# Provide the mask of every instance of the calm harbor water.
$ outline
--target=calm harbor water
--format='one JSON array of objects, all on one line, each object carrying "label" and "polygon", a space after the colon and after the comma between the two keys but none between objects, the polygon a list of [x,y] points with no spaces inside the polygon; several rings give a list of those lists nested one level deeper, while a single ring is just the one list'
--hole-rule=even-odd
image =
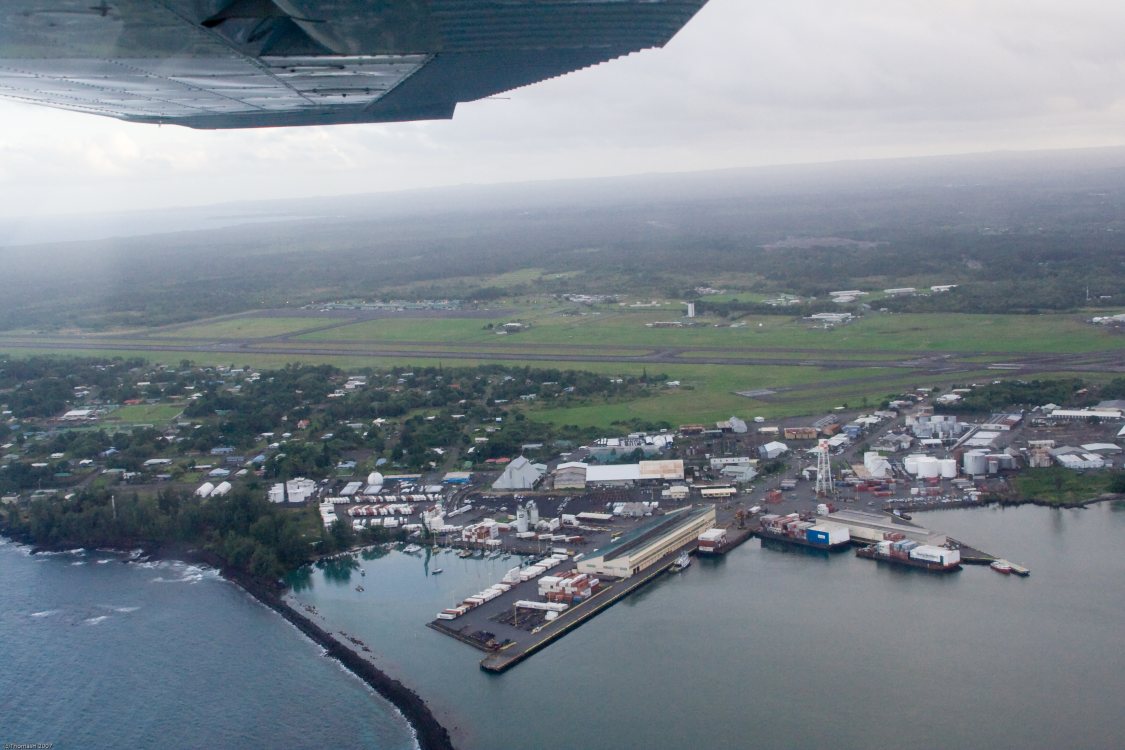
[{"label": "calm harbor water", "polygon": [[[54,743],[55,749],[144,748],[354,748],[400,750],[416,747],[412,731],[398,712],[279,617],[212,572],[180,563],[120,564],[121,556],[95,552],[29,556],[27,549],[0,540],[0,743]],[[340,705],[357,707],[354,711],[337,711]]]},{"label": "calm harbor water", "polygon": [[924,748],[1118,748],[1125,733],[1125,661],[1118,646],[1125,615],[1125,506],[1102,503],[1087,510],[983,508],[925,514],[924,523],[1032,568],[1032,577],[1021,579],[974,566],[945,578],[859,559],[850,553],[831,556],[762,548],[755,539],[718,561],[697,560],[683,575],[664,577],[502,676],[480,672],[481,653],[421,626],[441,609],[497,580],[514,561],[462,560],[449,553],[428,562],[444,569],[442,576],[427,575],[425,558],[396,553],[362,563],[367,574],[313,571],[295,598],[314,605],[327,621],[363,639],[382,655],[378,663],[419,690],[465,748],[686,748],[705,742],[715,748],[863,748],[897,746]]},{"label": "calm harbor water", "polygon": [[[714,748],[1100,748],[1118,747],[1125,732],[1125,660],[1119,649],[1125,574],[1125,505],[1101,504],[1088,510],[986,508],[925,514],[924,523],[1032,568],[1030,579],[1006,577],[976,566],[944,578],[842,555],[830,556],[763,548],[753,540],[719,561],[698,560],[683,574],[662,578],[502,676],[479,671],[480,652],[422,626],[441,608],[498,580],[512,561],[462,560],[450,553],[428,559],[395,552],[359,561],[367,575],[338,566],[303,571],[293,600],[317,607],[324,624],[363,639],[378,655],[376,663],[420,692],[466,750],[507,748],[686,748],[704,742]],[[209,572],[180,564],[122,565],[99,553],[28,557],[26,550],[0,543],[0,742],[55,742],[57,748],[339,747],[393,750],[414,746],[402,717],[278,617]]]}]

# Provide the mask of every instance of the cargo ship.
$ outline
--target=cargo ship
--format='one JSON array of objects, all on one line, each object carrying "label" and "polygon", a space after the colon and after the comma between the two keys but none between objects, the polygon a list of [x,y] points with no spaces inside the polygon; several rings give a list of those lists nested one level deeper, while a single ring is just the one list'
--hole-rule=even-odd
[{"label": "cargo ship", "polygon": [[840,524],[825,522],[818,523],[812,520],[803,520],[797,513],[784,516],[768,514],[761,517],[761,526],[757,534],[764,539],[769,539],[822,550],[840,550],[851,545],[850,533],[847,527]]},{"label": "cargo ship", "polygon": [[884,540],[874,545],[861,548],[856,551],[857,556],[921,569],[940,573],[953,572],[961,569],[959,550],[954,550],[928,545],[922,545],[911,540]]}]

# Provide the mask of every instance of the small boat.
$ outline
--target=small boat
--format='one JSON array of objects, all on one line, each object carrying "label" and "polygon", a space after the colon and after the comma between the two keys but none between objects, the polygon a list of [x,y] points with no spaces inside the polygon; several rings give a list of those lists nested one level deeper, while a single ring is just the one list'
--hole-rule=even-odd
[{"label": "small boat", "polygon": [[461,558],[468,558],[473,556],[473,552],[469,550],[463,550],[457,554]]},{"label": "small boat", "polygon": [[365,590],[363,586],[361,585],[357,585],[354,589],[358,592],[364,592]]},{"label": "small boat", "polygon": [[421,546],[414,544],[409,544],[403,548],[402,552],[409,554],[413,554],[421,552],[423,548]]},{"label": "small boat", "polygon": [[691,563],[691,559],[688,552],[684,551],[678,556],[669,568],[670,572],[680,572],[688,567]]},{"label": "small boat", "polygon": [[437,568],[430,571],[430,575],[435,575],[440,574],[443,572],[443,568]]},{"label": "small boat", "polygon": [[489,554],[488,556],[490,559],[494,559],[499,558],[502,554],[501,550],[496,550]]},{"label": "small boat", "polygon": [[366,573],[365,569],[360,568],[360,575],[365,577]]},{"label": "small boat", "polygon": [[1006,575],[1012,573],[1012,566],[1008,561],[1001,559],[996,559],[990,565],[990,567],[997,572]]}]

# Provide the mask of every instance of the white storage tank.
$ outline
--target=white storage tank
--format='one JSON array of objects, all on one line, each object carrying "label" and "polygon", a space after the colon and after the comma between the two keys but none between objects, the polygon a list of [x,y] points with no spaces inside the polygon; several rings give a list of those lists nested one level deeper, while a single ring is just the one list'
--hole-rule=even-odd
[{"label": "white storage tank", "polygon": [[938,459],[929,456],[919,457],[916,463],[917,471],[917,476],[921,479],[925,479],[936,478],[940,476],[940,463]]},{"label": "white storage tank", "polygon": [[518,506],[516,514],[516,529],[519,534],[527,533],[529,529],[529,522],[527,510],[522,506]]},{"label": "white storage tank", "polygon": [[918,473],[918,462],[920,458],[924,458],[924,456],[916,455],[910,455],[904,458],[904,468],[908,474],[915,475]]},{"label": "white storage tank", "polygon": [[956,478],[958,473],[957,464],[956,460],[951,458],[940,459],[940,473],[942,478],[949,479]]},{"label": "white storage tank", "polygon": [[972,476],[977,476],[986,474],[988,469],[987,453],[982,450],[973,450],[965,453],[962,460],[963,469],[965,474]]}]

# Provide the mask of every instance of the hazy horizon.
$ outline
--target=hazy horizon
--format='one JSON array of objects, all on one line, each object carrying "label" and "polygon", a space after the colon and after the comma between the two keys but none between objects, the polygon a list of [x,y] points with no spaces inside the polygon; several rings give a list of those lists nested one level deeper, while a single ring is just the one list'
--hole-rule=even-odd
[{"label": "hazy horizon", "polygon": [[486,185],[884,158],[1121,146],[1120,114],[1125,105],[1125,53],[1116,37],[1125,20],[1125,8],[1102,0],[1079,0],[1064,7],[1041,0],[1003,0],[935,6],[864,0],[828,7],[814,1],[742,3],[737,0],[711,0],[669,45],[460,107],[452,121],[226,131],[202,131],[137,124],[7,101],[0,102],[5,127],[0,139],[0,216],[7,218],[228,203],[232,201],[368,193],[462,185]]},{"label": "hazy horizon", "polygon": [[[588,177],[524,180],[488,183],[466,183],[373,191],[311,194],[303,197],[246,199],[106,211],[45,213],[20,217],[0,217],[0,248],[64,242],[77,242],[209,230],[249,224],[325,219],[370,208],[368,201],[386,198],[389,215],[432,210],[446,211],[473,210],[476,197],[486,202],[500,194],[518,206],[537,199],[556,200],[568,188],[579,188],[577,195],[601,188],[609,191],[586,196],[591,200],[603,199],[612,202],[636,202],[644,196],[612,190],[615,185],[625,182],[649,183],[633,186],[662,192],[671,183],[693,181],[723,183],[740,180],[742,188],[757,177],[767,193],[782,183],[807,189],[809,180],[824,179],[826,174],[847,181],[885,177],[897,168],[907,170],[907,178],[920,179],[949,176],[977,178],[976,170],[999,166],[989,177],[1002,179],[1015,170],[1030,171],[1049,182],[1052,174],[1038,171],[1045,165],[1061,172],[1069,168],[1102,169],[1125,168],[1125,145],[1074,149],[1000,150],[939,155],[854,159],[676,171],[656,171]],[[294,207],[306,209],[303,213],[292,214]]]}]

